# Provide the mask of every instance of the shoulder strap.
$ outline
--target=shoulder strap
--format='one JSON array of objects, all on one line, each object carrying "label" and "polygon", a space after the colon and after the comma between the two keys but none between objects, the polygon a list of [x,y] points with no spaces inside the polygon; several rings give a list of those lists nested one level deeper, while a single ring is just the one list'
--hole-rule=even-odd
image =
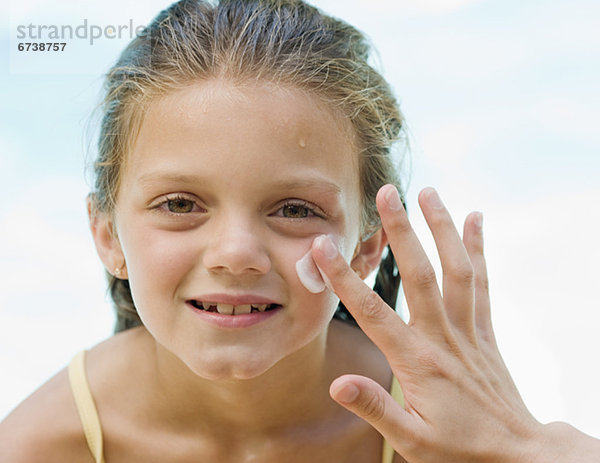
[{"label": "shoulder strap", "polygon": [[[404,408],[404,396],[398,380],[393,376],[392,384],[390,392],[391,396]],[[383,446],[382,459],[382,463],[392,463],[394,458],[394,450],[384,438]]]},{"label": "shoulder strap", "polygon": [[85,371],[85,355],[86,351],[80,351],[71,361],[68,368],[69,381],[88,446],[94,458],[96,463],[104,463],[103,450],[103,443],[102,432],[99,419],[93,398],[90,390]]}]

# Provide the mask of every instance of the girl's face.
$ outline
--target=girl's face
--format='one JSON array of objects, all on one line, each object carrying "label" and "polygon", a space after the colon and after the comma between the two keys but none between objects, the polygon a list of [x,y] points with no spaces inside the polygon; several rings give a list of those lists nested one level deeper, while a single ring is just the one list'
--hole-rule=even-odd
[{"label": "girl's face", "polygon": [[[300,283],[294,265],[308,250],[316,235],[332,234],[349,262],[353,257],[359,241],[360,200],[358,158],[350,124],[321,103],[317,98],[296,89],[260,84],[238,86],[218,80],[193,84],[151,102],[134,146],[123,167],[115,217],[118,236],[135,305],[144,324],[155,340],[182,360],[199,376],[212,379],[253,378],[300,349],[323,341],[338,300],[330,291],[312,295]],[[233,310],[235,315],[219,314]]]}]

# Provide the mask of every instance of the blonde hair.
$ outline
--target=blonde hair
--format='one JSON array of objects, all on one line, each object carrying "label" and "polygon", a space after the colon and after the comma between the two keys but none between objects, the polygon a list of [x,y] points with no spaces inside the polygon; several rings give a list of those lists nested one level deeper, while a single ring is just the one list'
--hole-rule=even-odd
[{"label": "blonde hair", "polygon": [[[402,190],[391,153],[392,144],[403,136],[403,119],[389,85],[377,71],[368,64],[370,48],[363,34],[343,21],[330,17],[300,0],[222,0],[215,4],[201,0],[181,0],[164,10],[128,45],[106,77],[104,99],[97,158],[94,164],[95,181],[92,195],[94,208],[106,214],[112,214],[116,204],[123,162],[136,137],[148,105],[154,98],[191,83],[211,78],[221,78],[236,82],[252,80],[268,81],[301,89],[312,93],[351,121],[358,143],[362,199],[361,210],[361,232],[365,237],[381,226],[374,200],[377,192],[384,183],[396,184],[402,195]],[[116,332],[141,324],[134,305],[127,280],[117,279],[107,273],[110,291],[117,310]],[[394,306],[399,284],[399,277],[390,252],[380,267],[376,287],[389,304]],[[338,312],[340,318],[352,318],[342,305]]]}]

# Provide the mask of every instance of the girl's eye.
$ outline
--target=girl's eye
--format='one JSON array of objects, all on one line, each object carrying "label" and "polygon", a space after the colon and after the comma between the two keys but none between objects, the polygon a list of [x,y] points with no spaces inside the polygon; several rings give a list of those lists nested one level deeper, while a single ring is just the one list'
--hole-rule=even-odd
[{"label": "girl's eye", "polygon": [[282,207],[282,215],[287,218],[303,218],[308,217],[311,212],[309,208],[303,205],[297,204],[288,204]]},{"label": "girl's eye", "polygon": [[299,219],[315,217],[322,217],[311,204],[302,202],[287,202],[277,211],[276,215],[282,217],[290,219]]},{"label": "girl's eye", "polygon": [[176,215],[183,215],[198,212],[205,212],[196,202],[195,200],[182,196],[173,196],[165,198],[158,204],[153,207],[162,213]]},{"label": "girl's eye", "polygon": [[190,200],[183,198],[177,198],[175,199],[167,199],[166,203],[168,210],[173,213],[188,213],[192,211],[194,207],[194,202]]}]

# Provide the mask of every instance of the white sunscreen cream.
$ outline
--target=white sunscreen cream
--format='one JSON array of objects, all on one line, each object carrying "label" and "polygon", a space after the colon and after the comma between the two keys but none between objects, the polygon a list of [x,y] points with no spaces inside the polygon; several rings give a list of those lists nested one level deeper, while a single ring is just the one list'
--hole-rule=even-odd
[{"label": "white sunscreen cream", "polygon": [[[326,287],[332,289],[328,279],[315,263],[312,257],[312,246],[305,255],[301,259],[296,262],[296,269],[299,280],[308,291],[315,294],[320,293],[325,290]],[[328,236],[335,242],[336,240],[330,235]]]},{"label": "white sunscreen cream", "polygon": [[305,288],[310,292],[315,294],[323,292],[326,286],[325,282],[318,268],[312,258],[311,248],[302,258],[296,262],[296,269],[299,279]]}]

